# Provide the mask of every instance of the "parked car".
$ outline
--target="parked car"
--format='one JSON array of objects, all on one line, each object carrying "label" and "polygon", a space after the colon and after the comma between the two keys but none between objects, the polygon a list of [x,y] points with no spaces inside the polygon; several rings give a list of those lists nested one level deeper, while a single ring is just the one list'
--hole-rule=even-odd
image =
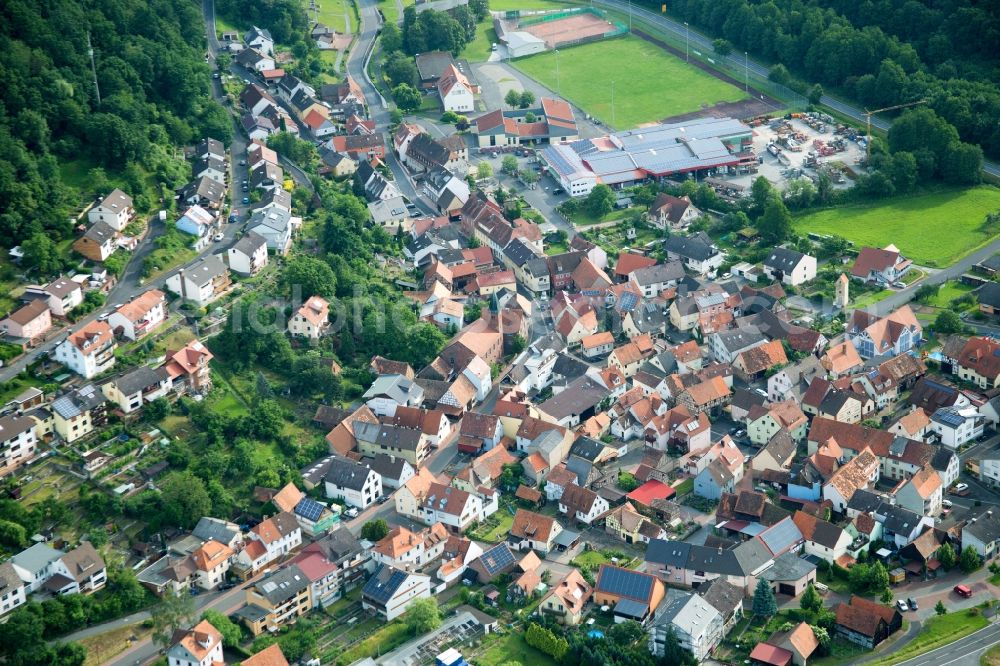
[{"label": "parked car", "polygon": [[896,602],[897,609],[901,612],[905,612],[909,610],[907,602],[899,598]]},{"label": "parked car", "polygon": [[350,518],[356,518],[359,514],[357,507],[348,507],[344,512],[345,515]]},{"label": "parked car", "polygon": [[950,500],[945,499],[943,500],[942,501],[942,506],[949,509],[953,507],[953,502]]},{"label": "parked car", "polygon": [[251,203],[250,202],[250,199],[247,197],[243,197],[242,202],[242,203],[247,204]]},{"label": "parked car", "polygon": [[957,594],[965,598],[969,598],[972,596],[972,592],[970,588],[962,584],[954,586],[953,591]]},{"label": "parked car", "polygon": [[214,236],[214,241],[218,242],[223,240],[224,238],[224,233],[220,232],[217,232]]},{"label": "parked car", "polygon": [[964,483],[959,483],[954,486],[953,492],[960,493],[967,491],[969,488],[968,484]]},{"label": "parked car", "polygon": [[918,605],[917,601],[913,598],[908,598],[907,603],[910,609],[914,611],[918,610]]}]

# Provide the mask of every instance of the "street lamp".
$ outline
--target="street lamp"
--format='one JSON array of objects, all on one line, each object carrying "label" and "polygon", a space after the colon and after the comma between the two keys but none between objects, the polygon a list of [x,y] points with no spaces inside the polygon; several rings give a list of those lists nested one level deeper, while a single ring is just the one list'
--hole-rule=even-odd
[{"label": "street lamp", "polygon": [[686,61],[689,62],[689,26],[688,22],[684,22],[685,29],[686,43]]}]

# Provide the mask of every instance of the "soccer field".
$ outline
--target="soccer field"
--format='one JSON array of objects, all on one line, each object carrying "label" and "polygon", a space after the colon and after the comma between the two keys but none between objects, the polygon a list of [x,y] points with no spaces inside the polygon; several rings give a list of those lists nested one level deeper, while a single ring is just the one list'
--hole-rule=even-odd
[{"label": "soccer field", "polygon": [[889,244],[895,244],[904,255],[921,265],[933,267],[946,267],[999,235],[1000,228],[985,229],[984,224],[986,214],[1000,210],[1000,189],[988,185],[961,190],[951,190],[910,197],[898,197],[876,204],[824,210],[798,217],[793,224],[800,234],[813,233],[838,235],[853,242],[856,247],[866,246],[883,247]]},{"label": "soccer field", "polygon": [[[737,101],[747,98],[742,91],[691,66],[653,45],[634,37],[630,36],[563,49],[558,52],[548,52],[512,62],[515,67],[563,96],[593,116],[617,129],[630,129],[640,124],[653,122],[672,116],[699,110],[705,105]],[[614,90],[614,108],[612,112],[612,81]]]}]

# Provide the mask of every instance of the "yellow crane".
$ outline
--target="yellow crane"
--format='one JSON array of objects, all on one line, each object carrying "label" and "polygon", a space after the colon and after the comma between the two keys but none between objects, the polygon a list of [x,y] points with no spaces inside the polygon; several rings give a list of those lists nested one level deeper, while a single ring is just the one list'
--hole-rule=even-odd
[{"label": "yellow crane", "polygon": [[866,139],[866,167],[870,162],[870,155],[872,135],[871,134],[871,119],[872,115],[882,112],[900,109],[927,103],[928,99],[923,99],[917,101],[894,105],[889,107],[873,110],[865,110],[864,114],[866,117],[867,128]]}]

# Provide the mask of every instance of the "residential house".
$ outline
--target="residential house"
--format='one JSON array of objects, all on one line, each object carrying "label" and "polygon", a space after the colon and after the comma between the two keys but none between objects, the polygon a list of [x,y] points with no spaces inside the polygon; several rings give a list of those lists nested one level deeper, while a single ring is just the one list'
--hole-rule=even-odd
[{"label": "residential house", "polygon": [[329,302],[317,295],[313,295],[297,310],[290,320],[288,325],[289,333],[294,336],[303,337],[313,340],[317,340],[325,334],[329,327]]},{"label": "residential house", "polygon": [[166,651],[167,663],[171,666],[213,666],[224,662],[222,634],[207,620],[203,620],[189,630],[177,630],[172,639],[173,643]]},{"label": "residential house", "polygon": [[797,445],[796,441],[786,428],[781,428],[773,435],[752,459],[750,463],[751,469],[755,472],[766,470],[780,471],[788,469],[794,460],[797,450]]},{"label": "residential house", "polygon": [[816,258],[791,249],[779,247],[771,250],[763,262],[763,268],[766,275],[771,279],[781,283],[796,286],[800,285],[815,278],[817,269]]},{"label": "residential house", "polygon": [[298,217],[293,217],[288,209],[277,206],[269,207],[255,210],[246,224],[248,231],[255,233],[264,238],[266,242],[268,250],[284,255],[290,251],[293,234],[302,221]]},{"label": "residential house", "polygon": [[627,501],[621,505],[609,511],[605,517],[605,531],[609,534],[628,544],[648,543],[656,539],[666,539],[667,535],[665,529],[637,511],[634,505]]},{"label": "residential house", "polygon": [[117,346],[111,327],[106,322],[95,320],[85,325],[70,335],[56,346],[54,355],[55,359],[77,374],[89,379],[112,368],[116,362],[115,353]]},{"label": "residential house", "polygon": [[660,193],[654,200],[646,214],[647,221],[659,228],[666,228],[672,230],[683,230],[703,213],[691,203],[690,197],[686,196],[678,198],[665,193]]},{"label": "residential house", "polygon": [[961,537],[961,546],[963,550],[968,547],[973,549],[985,560],[992,560],[1000,550],[1000,513],[988,509],[968,519],[962,528]]},{"label": "residential house", "polygon": [[541,613],[555,618],[558,623],[570,626],[576,626],[583,620],[583,609],[592,596],[593,588],[576,569],[572,569],[543,596],[538,607]]},{"label": "residential house", "polygon": [[148,366],[140,366],[106,383],[101,386],[102,392],[109,401],[115,404],[122,413],[129,414],[141,409],[145,404],[166,395],[170,387],[170,377],[165,368],[152,369]]},{"label": "residential house", "polygon": [[385,424],[370,424],[356,421],[353,425],[359,451],[364,455],[373,457],[381,453],[402,458],[415,468],[422,466],[425,459],[430,453],[430,438],[421,430]]},{"label": "residential house", "polygon": [[700,662],[706,660],[724,637],[724,621],[722,615],[702,597],[694,593],[670,589],[657,609],[653,619],[649,642],[649,650],[658,657],[664,656],[667,634],[672,633],[676,637],[681,648],[692,653],[695,659]]},{"label": "residential house", "polygon": [[847,334],[862,358],[866,359],[883,356],[894,356],[911,351],[919,345],[922,339],[922,327],[908,305],[904,305],[885,317],[879,317],[862,310],[855,310],[847,327]]},{"label": "residential house", "polygon": [[36,422],[31,417],[14,414],[8,414],[0,417],[0,478],[14,472],[21,466],[34,459],[37,443],[37,438],[35,430]]},{"label": "residential house", "polygon": [[52,327],[51,312],[43,300],[35,300],[18,309],[0,322],[0,332],[10,339],[30,345],[39,342],[44,334]]},{"label": "residential house", "polygon": [[418,407],[424,402],[424,391],[416,382],[402,375],[394,374],[380,375],[362,397],[374,414],[381,416],[393,416],[398,406]]},{"label": "residential house", "polygon": [[890,245],[883,249],[868,247],[862,247],[851,269],[851,278],[882,285],[889,285],[899,281],[904,274],[912,267],[912,261],[904,257],[895,246]]},{"label": "residential house", "polygon": [[250,30],[244,35],[244,42],[247,48],[251,48],[267,54],[273,54],[274,39],[272,38],[271,34],[267,29],[263,29],[253,25]]},{"label": "residential house", "polygon": [[582,487],[574,483],[570,483],[565,486],[559,500],[559,511],[578,522],[590,525],[606,513],[610,508],[608,502],[596,492],[588,488]]},{"label": "residential house", "polygon": [[556,538],[562,530],[562,526],[551,517],[546,516],[522,509],[517,509],[507,540],[510,546],[519,550],[534,550],[546,554],[554,550]]},{"label": "residential house", "polygon": [[178,191],[180,203],[215,210],[219,210],[225,198],[227,190],[224,185],[208,177],[201,177],[193,180]]},{"label": "residential house", "polygon": [[814,556],[831,563],[837,563],[843,565],[841,558],[848,556],[848,551],[854,539],[848,532],[833,524],[803,511],[796,511],[792,518],[802,535],[804,542],[804,554]]},{"label": "residential house", "polygon": [[103,262],[118,249],[118,239],[119,235],[109,224],[102,222],[96,222],[80,238],[75,241],[72,246],[75,251],[91,261]]},{"label": "residential house", "polygon": [[341,499],[347,504],[362,510],[372,505],[382,496],[383,492],[381,477],[368,465],[345,458],[334,457],[326,472],[324,479],[326,496],[331,499]]},{"label": "residential house", "polygon": [[295,623],[298,618],[308,613],[313,607],[311,582],[297,565],[291,564],[264,578],[246,589],[246,605],[235,613],[241,619],[255,637],[266,632],[278,632],[281,627]]},{"label": "residential house", "polygon": [[106,321],[115,334],[134,341],[154,330],[166,320],[167,311],[166,302],[166,295],[158,289],[150,289],[113,311]]},{"label": "residential house", "polygon": [[42,287],[34,286],[26,287],[22,298],[32,300],[39,299],[45,302],[52,315],[64,317],[72,310],[83,302],[83,290],[80,282],[66,278],[59,278]]},{"label": "residential house", "polygon": [[739,353],[732,362],[734,373],[746,382],[751,383],[764,377],[766,373],[788,363],[784,347],[781,340],[772,340],[764,344],[759,345]]},{"label": "residential house", "polygon": [[952,450],[956,450],[964,444],[977,438],[982,435],[986,419],[972,406],[959,409],[946,406],[936,410],[930,417],[930,431],[935,434],[942,444]]},{"label": "residential house", "polygon": [[444,112],[467,113],[475,110],[475,94],[478,90],[478,86],[473,85],[465,74],[453,64],[449,64],[442,73],[437,82],[436,86]]},{"label": "residential house", "polygon": [[844,341],[830,347],[820,359],[820,363],[832,379],[850,375],[861,369],[863,365],[863,361],[855,345],[848,341]]},{"label": "residential house", "polygon": [[116,231],[122,231],[131,221],[135,212],[132,198],[121,190],[116,188],[88,211],[88,220],[92,225],[102,221]]},{"label": "residential house", "polygon": [[957,374],[960,379],[974,383],[982,389],[992,389],[1000,386],[1000,344],[988,337],[975,336],[968,339],[965,345],[957,358]]},{"label": "residential house", "polygon": [[253,231],[249,231],[226,251],[230,270],[244,277],[255,275],[268,265],[268,251],[266,238]]},{"label": "residential house", "polygon": [[362,606],[365,610],[375,613],[384,621],[389,622],[404,614],[415,599],[429,598],[431,594],[430,583],[430,576],[411,572],[402,571],[386,565],[379,565],[362,590]]},{"label": "residential house", "polygon": [[225,581],[234,553],[233,549],[211,539],[191,553],[196,569],[196,582],[199,587],[206,590],[211,590],[216,588]]},{"label": "residential house", "polygon": [[184,299],[192,302],[199,307],[204,307],[219,297],[228,290],[231,283],[228,270],[220,255],[207,255],[188,268],[183,268],[166,279],[165,285],[167,289]]},{"label": "residential house", "polygon": [[91,543],[83,541],[80,545],[66,553],[52,563],[51,570],[51,576],[44,584],[45,589],[56,594],[90,594],[103,588],[107,581],[107,573],[105,563]]},{"label": "residential house", "polygon": [[[655,614],[665,596],[665,589],[663,583],[653,575],[603,563],[599,568],[594,587],[594,602],[598,605],[606,605],[612,607],[616,623],[633,620],[643,623]],[[721,633],[721,617],[719,617],[719,628]]]},{"label": "residential house", "polygon": [[[61,550],[55,549],[44,543],[36,543],[31,546],[15,554],[5,564],[13,567],[15,574],[26,587],[24,594],[30,594],[42,588],[55,574],[57,563],[66,554]],[[18,586],[14,584],[6,593],[13,592],[16,596]]]},{"label": "residential house", "polygon": [[372,557],[375,562],[405,571],[423,569],[426,565],[442,556],[448,536],[446,528],[440,523],[436,523],[417,534],[401,526],[395,527],[372,548]]},{"label": "residential house", "polygon": [[499,491],[485,489],[469,492],[463,489],[434,482],[429,487],[420,504],[419,511],[420,520],[427,525],[441,523],[453,533],[461,533],[475,523],[483,521],[498,510]]},{"label": "residential house", "polygon": [[835,631],[837,635],[868,649],[873,649],[902,627],[902,617],[894,607],[887,606],[853,595],[848,603],[841,602],[836,609],[836,618]]},{"label": "residential house", "polygon": [[91,383],[56,398],[52,403],[53,429],[56,434],[69,444],[88,435],[97,427],[103,426],[106,421],[106,400],[103,394]]},{"label": "residential house", "polygon": [[823,487],[823,499],[831,502],[833,511],[838,513],[843,514],[855,492],[873,487],[880,477],[880,466],[878,458],[868,449],[866,449],[837,469]]},{"label": "residential house", "polygon": [[915,474],[896,488],[894,494],[898,505],[924,516],[938,516],[942,510],[943,488],[939,474],[931,467],[927,466]]},{"label": "residential house", "polygon": [[209,363],[214,357],[208,349],[198,340],[193,340],[178,351],[167,350],[164,366],[171,378],[172,388],[175,392],[206,393],[212,388],[211,375]]},{"label": "residential house", "polygon": [[1,619],[16,608],[26,602],[26,586],[19,576],[12,563],[9,561],[0,564],[0,609],[0,619]]},{"label": "residential house", "polygon": [[700,275],[706,275],[713,274],[721,266],[725,259],[725,255],[716,248],[707,234],[701,232],[689,237],[674,235],[670,236],[663,244],[669,261],[681,261],[688,270]]}]

